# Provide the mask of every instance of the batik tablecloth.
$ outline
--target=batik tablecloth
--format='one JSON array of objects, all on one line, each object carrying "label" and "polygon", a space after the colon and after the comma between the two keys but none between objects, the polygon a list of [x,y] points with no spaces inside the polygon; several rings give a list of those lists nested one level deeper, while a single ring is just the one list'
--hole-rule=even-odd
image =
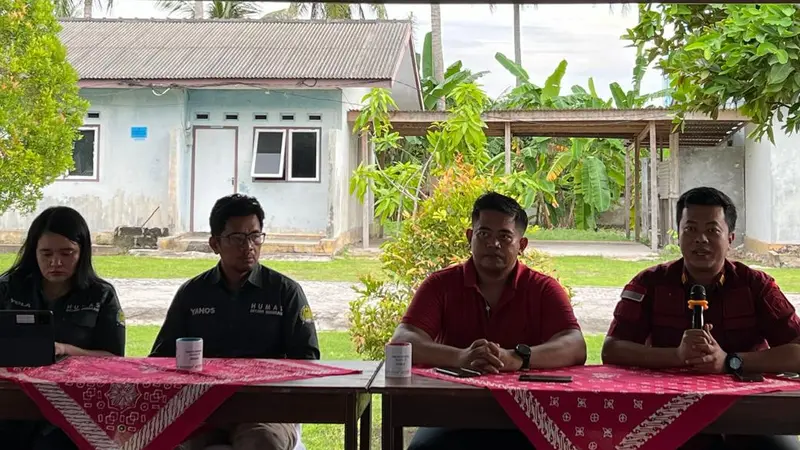
[{"label": "batik tablecloth", "polygon": [[326,366],[307,361],[285,360],[207,359],[202,372],[184,372],[175,369],[175,359],[168,358],[70,357],[52,366],[20,369],[0,369],[0,378],[15,382],[37,405],[46,419],[63,429],[82,450],[129,450],[172,449],[199,427],[208,416],[240,387],[245,385],[262,384],[357,373],[358,371]]},{"label": "batik tablecloth", "polygon": [[414,368],[415,374],[489,389],[503,409],[537,449],[574,450],[653,450],[676,449],[715,420],[741,396],[767,392],[800,390],[800,382],[767,378],[763,383],[746,383],[734,381],[730,375],[700,375],[682,371],[664,372],[604,366],[582,366],[550,371],[534,371],[530,373],[573,376],[572,383],[519,382],[517,374],[488,375],[472,378],[457,378],[437,373],[430,369]]}]

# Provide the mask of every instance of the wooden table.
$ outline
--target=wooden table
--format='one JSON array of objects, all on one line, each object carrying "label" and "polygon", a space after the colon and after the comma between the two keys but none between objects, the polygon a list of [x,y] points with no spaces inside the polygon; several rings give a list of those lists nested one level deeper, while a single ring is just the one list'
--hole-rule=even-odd
[{"label": "wooden table", "polygon": [[[368,392],[369,387],[382,363],[369,361],[318,361],[325,365],[363,371],[359,374],[327,377],[243,387],[221,405],[207,420],[207,424],[216,425],[256,422],[267,423],[320,423],[343,424],[345,428],[344,449],[349,450],[358,450],[359,426],[360,421],[360,450],[370,450],[372,417],[371,396]],[[13,383],[0,380],[0,419],[39,420],[43,418],[37,406]]]},{"label": "wooden table", "polygon": [[[411,379],[385,379],[382,367],[371,386],[370,392],[382,395],[382,450],[403,450],[403,427],[442,427],[496,429],[512,429],[516,427],[487,389],[413,375]],[[800,403],[800,391],[762,394],[743,397],[705,429],[704,433],[751,435],[800,435],[800,415],[795,413]]]}]

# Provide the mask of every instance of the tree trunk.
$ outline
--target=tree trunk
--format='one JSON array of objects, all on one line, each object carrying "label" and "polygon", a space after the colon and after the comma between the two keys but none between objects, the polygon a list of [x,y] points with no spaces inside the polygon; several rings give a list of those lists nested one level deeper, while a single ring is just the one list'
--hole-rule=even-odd
[{"label": "tree trunk", "polygon": [[193,18],[196,19],[203,19],[204,17],[204,8],[203,1],[201,0],[195,0],[193,4]]},{"label": "tree trunk", "polygon": [[[434,77],[438,84],[444,82],[444,67],[442,43],[441,12],[440,4],[430,4],[431,16],[431,39]],[[437,100],[437,110],[445,110],[445,98],[443,97]]]},{"label": "tree trunk", "polygon": [[[520,18],[521,14],[521,5],[516,2],[513,6],[514,34],[514,45],[515,63],[520,66],[522,65],[521,46],[521,22]],[[518,76],[515,82],[517,86],[521,85],[522,81]]]},{"label": "tree trunk", "polygon": [[93,0],[84,0],[84,10],[83,17],[86,18],[92,18],[93,6]]}]

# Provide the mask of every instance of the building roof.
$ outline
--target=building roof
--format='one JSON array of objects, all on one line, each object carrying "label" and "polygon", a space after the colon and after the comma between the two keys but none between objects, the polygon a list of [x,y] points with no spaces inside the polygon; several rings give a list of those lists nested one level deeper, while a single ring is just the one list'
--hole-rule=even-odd
[{"label": "building roof", "polygon": [[[652,121],[656,127],[656,141],[659,146],[669,146],[669,134],[674,130],[674,112],[664,108],[647,108],[643,109],[575,109],[553,110],[497,110],[487,111],[482,115],[487,128],[483,129],[487,136],[504,136],[507,124],[512,136],[617,138],[632,140],[644,134]],[[684,121],[684,128],[679,131],[680,145],[702,147],[719,145],[750,121],[736,110],[721,111],[717,120],[701,114],[687,114]],[[394,131],[403,136],[425,136],[432,124],[447,119],[447,114],[439,111],[392,111],[389,116]],[[348,120],[353,123],[361,111],[351,110],[348,114]],[[644,141],[649,143],[649,136],[645,136]]]},{"label": "building roof", "polygon": [[68,50],[68,59],[83,80],[195,80],[255,79],[393,80],[403,54],[411,44],[411,23],[407,21],[274,21],[248,20],[171,20],[149,19],[65,19],[60,21],[64,29],[58,35]]}]

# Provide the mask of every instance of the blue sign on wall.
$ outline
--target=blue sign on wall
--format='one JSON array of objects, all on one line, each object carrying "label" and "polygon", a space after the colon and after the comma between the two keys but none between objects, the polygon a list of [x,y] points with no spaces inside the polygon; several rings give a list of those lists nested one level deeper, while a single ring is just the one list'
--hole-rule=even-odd
[{"label": "blue sign on wall", "polygon": [[131,138],[135,140],[143,140],[147,139],[148,130],[147,127],[131,127]]}]

